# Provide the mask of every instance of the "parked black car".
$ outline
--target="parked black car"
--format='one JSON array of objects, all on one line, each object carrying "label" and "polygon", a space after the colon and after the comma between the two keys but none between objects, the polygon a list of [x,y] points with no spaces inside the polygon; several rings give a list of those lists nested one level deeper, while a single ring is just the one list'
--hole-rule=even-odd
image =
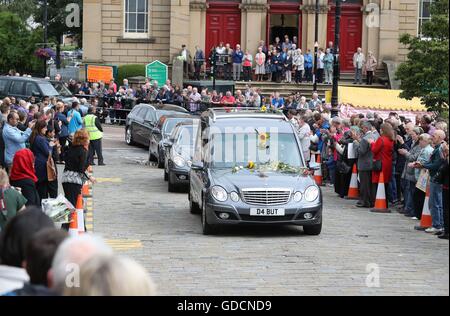
[{"label": "parked black car", "polygon": [[38,103],[46,97],[56,97],[64,101],[64,102],[68,102],[67,97],[61,94],[57,91],[49,80],[35,78],[12,76],[0,76],[0,99],[8,96],[12,96],[18,99],[29,100],[33,95]]},{"label": "parked black car", "polygon": [[210,109],[202,115],[196,141],[194,157],[191,168],[189,197],[191,213],[201,213],[203,234],[214,234],[219,225],[254,224],[298,225],[303,227],[305,233],[311,235],[319,235],[322,227],[322,193],[306,167],[298,138],[293,126],[282,113],[263,113],[256,109],[245,108],[240,110]]},{"label": "parked black car", "polygon": [[174,129],[168,141],[167,141],[162,144],[166,147],[165,154],[164,178],[168,183],[168,192],[177,192],[181,186],[188,189],[189,185],[189,174],[193,156],[195,139],[197,134],[199,120],[195,119],[187,122],[178,123]]},{"label": "parked black car", "polygon": [[151,130],[150,134],[149,157],[149,161],[156,161],[159,169],[164,167],[165,152],[165,148],[163,145],[164,142],[168,140],[176,124],[188,120],[192,120],[192,115],[185,113],[177,113],[175,114],[170,114],[161,116],[158,122],[155,127]]},{"label": "parked black car", "polygon": [[137,104],[127,116],[125,130],[125,140],[128,145],[140,144],[148,147],[150,144],[150,135],[151,131],[156,125],[161,116],[176,113],[188,113],[188,111],[180,106],[172,105],[159,105]]}]

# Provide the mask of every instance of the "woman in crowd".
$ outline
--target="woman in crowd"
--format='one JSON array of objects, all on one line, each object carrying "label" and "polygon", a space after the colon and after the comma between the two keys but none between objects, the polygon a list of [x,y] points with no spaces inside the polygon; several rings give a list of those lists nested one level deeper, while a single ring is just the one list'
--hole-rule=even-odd
[{"label": "woman in crowd", "polygon": [[414,217],[416,216],[415,212],[414,201],[414,194],[417,181],[415,176],[415,172],[414,168],[410,167],[408,163],[416,161],[421,151],[421,148],[419,144],[419,138],[423,131],[420,127],[416,127],[410,132],[410,136],[412,140],[411,147],[410,149],[406,148],[401,148],[398,150],[399,154],[405,157],[407,162],[404,167],[402,177],[406,183],[405,187],[404,196],[405,201],[404,206],[405,216]]},{"label": "woman in crowd", "polygon": [[283,64],[282,60],[281,53],[280,51],[276,51],[274,50],[272,54],[272,58],[271,62],[272,68],[272,81],[279,82],[281,81],[281,77],[283,68]]},{"label": "woman in crowd", "polygon": [[292,81],[292,76],[293,62],[292,51],[288,51],[287,53],[286,51],[286,57],[283,62],[283,69],[285,76],[285,83],[291,83]]},{"label": "woman in crowd", "polygon": [[263,81],[263,78],[266,72],[265,70],[266,56],[263,52],[263,47],[259,47],[258,50],[258,52],[255,57],[256,65],[255,73],[258,82]]},{"label": "woman in crowd", "polygon": [[54,174],[48,174],[47,166],[47,162],[53,160],[52,156],[53,148],[55,144],[49,141],[46,136],[47,130],[47,123],[41,120],[37,122],[30,137],[30,141],[31,149],[35,157],[35,165],[36,175],[38,179],[36,186],[41,200],[46,199],[50,196],[52,198],[57,198],[57,189],[55,192],[54,187],[49,185],[49,180],[54,181]]},{"label": "woman in crowd", "polygon": [[11,187],[10,185],[8,176],[5,170],[0,169],[0,232],[4,229],[8,221],[12,219],[20,211],[24,210],[27,202],[26,198],[17,190]]},{"label": "woman in crowd", "polygon": [[[383,123],[380,128],[381,132],[381,136],[375,141],[372,139],[369,140],[369,144],[370,142],[374,161],[374,169],[372,172],[372,184],[373,196],[376,196],[378,185],[382,178],[383,182],[385,186],[385,192],[388,192],[388,185],[391,179],[392,175],[392,163],[394,143],[395,137],[393,128],[391,124],[387,123]],[[381,170],[379,170],[379,166],[381,163]],[[387,204],[387,198],[386,201]]]},{"label": "woman in crowd", "polygon": [[252,54],[250,54],[249,50],[246,50],[243,59],[243,65],[244,81],[248,82],[251,81],[252,81],[252,72],[253,58]]},{"label": "woman in crowd", "polygon": [[15,154],[11,171],[10,176],[10,184],[14,187],[20,188],[22,195],[27,199],[26,205],[29,206],[33,205],[36,206],[40,206],[40,197],[38,192],[36,186],[38,179],[35,172],[35,158],[31,150],[27,149],[21,149]]},{"label": "woman in crowd", "polygon": [[295,74],[295,80],[296,84],[298,84],[302,82],[302,79],[304,71],[304,57],[300,48],[299,48],[294,52],[293,61],[294,68]]},{"label": "woman in crowd", "polygon": [[323,58],[324,69],[325,77],[325,84],[332,84],[333,78],[333,64],[334,58],[329,48],[328,48]]},{"label": "woman in crowd", "polygon": [[[422,164],[424,164],[429,161],[430,158],[433,151],[433,147],[431,145],[432,139],[430,135],[424,133],[420,135],[419,140],[420,151],[416,161]],[[417,219],[421,219],[421,216],[426,193],[419,189],[415,187],[414,194],[414,210],[415,210],[414,214]],[[420,174],[421,170],[416,168],[414,162],[410,162],[407,166],[411,168],[415,168],[414,172],[416,184],[419,179]]]},{"label": "woman in crowd", "polygon": [[377,65],[377,61],[375,57],[371,51],[369,51],[366,62],[365,66],[366,76],[367,77],[366,82],[367,85],[372,85],[373,81],[374,72],[376,69]]},{"label": "woman in crowd", "polygon": [[95,182],[94,178],[89,178],[85,173],[88,167],[89,136],[88,132],[83,129],[76,132],[71,146],[68,150],[66,154],[65,169],[62,178],[62,183],[66,199],[76,206],[77,197],[81,194],[82,185],[88,180]]},{"label": "woman in crowd", "polygon": [[335,120],[332,125],[330,129],[331,133],[332,145],[334,142],[336,150],[333,154],[336,155],[337,160],[336,164],[335,181],[335,191],[341,198],[345,198],[348,194],[351,178],[353,166],[356,162],[355,158],[350,158],[349,153],[350,145],[353,141],[352,134],[360,134],[360,129],[356,126],[352,126],[351,130],[344,131],[339,120]]},{"label": "woman in crowd", "polygon": [[56,108],[55,119],[58,123],[59,126],[60,124],[60,131],[58,135],[58,139],[59,143],[61,146],[61,154],[57,162],[61,162],[61,164],[64,160],[64,155],[66,151],[67,147],[67,143],[69,135],[68,127],[70,122],[70,118],[67,118],[65,114],[64,113],[65,107],[63,103],[62,102],[58,102]]}]

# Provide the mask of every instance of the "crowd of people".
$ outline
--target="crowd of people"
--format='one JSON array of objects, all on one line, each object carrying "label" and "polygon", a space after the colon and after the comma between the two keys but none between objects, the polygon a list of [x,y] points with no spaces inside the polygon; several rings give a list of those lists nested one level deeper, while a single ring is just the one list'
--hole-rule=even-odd
[{"label": "crowd of people", "polygon": [[[316,56],[315,50],[307,49],[304,53],[299,46],[297,37],[290,38],[285,34],[283,41],[279,37],[275,37],[275,42],[268,46],[262,39],[253,55],[249,49],[244,51],[238,43],[234,48],[228,43],[221,42],[218,46],[212,47],[207,56],[200,47],[195,46],[195,52],[193,57],[185,45],[181,48],[180,57],[184,62],[184,72],[187,77],[193,74],[193,79],[200,80],[202,71],[206,74],[208,68],[211,75],[214,71],[217,77],[226,80],[240,81],[242,79],[247,82],[254,81],[269,81],[291,83],[313,82],[315,76],[316,83],[332,84],[334,67],[334,47],[333,42],[329,42],[326,48],[318,47]],[[366,73],[366,85],[372,85],[377,64],[377,60],[372,52],[368,53],[367,58],[360,47],[353,55],[353,65],[355,73],[354,84],[362,84],[363,73]],[[317,67],[314,73],[314,66],[315,62]]]},{"label": "crowd of people", "polygon": [[[313,93],[309,98],[297,92],[284,97],[275,92],[268,95],[263,94],[260,88],[247,84],[244,90],[229,91],[221,92],[204,88],[200,88],[189,85],[184,88],[172,85],[171,80],[167,80],[163,86],[159,86],[158,82],[146,79],[145,83],[139,86],[131,86],[126,78],[120,86],[113,81],[106,85],[102,82],[98,83],[84,83],[71,80],[66,84],[73,93],[79,96],[74,102],[80,103],[80,110],[82,114],[87,113],[89,106],[104,108],[111,122],[120,122],[118,111],[124,109],[132,109],[134,105],[142,103],[156,103],[173,104],[181,106],[193,113],[200,112],[210,107],[232,106],[241,107],[250,107],[273,106],[279,109],[286,110],[291,108],[300,109],[323,110],[325,106],[325,101],[320,99],[318,93]],[[51,99],[49,103],[55,103],[57,99]],[[62,80],[57,75],[56,80]],[[86,101],[89,96],[90,102]]]},{"label": "crowd of people", "polygon": [[356,207],[370,209],[375,212],[384,210],[374,209],[377,196],[377,190],[380,183],[384,184],[387,197],[387,206],[389,210],[395,210],[416,221],[421,220],[427,191],[429,196],[428,205],[432,219],[432,227],[427,228],[425,232],[435,234],[444,239],[448,239],[448,213],[449,209],[448,198],[449,180],[448,167],[449,161],[448,126],[445,120],[438,118],[433,118],[429,115],[417,116],[414,122],[393,112],[384,120],[379,114],[370,112],[353,116],[347,119],[336,117],[331,118],[329,110],[318,111],[290,109],[287,116],[297,129],[303,152],[307,161],[319,153],[323,162],[323,170],[327,184],[333,188],[339,197],[346,198],[348,195],[354,164],[357,168],[359,197]]},{"label": "crowd of people", "polygon": [[85,173],[89,165],[95,165],[94,157],[98,157],[98,165],[105,165],[102,153],[102,126],[99,119],[96,115],[96,109],[95,105],[89,107],[85,114],[81,109],[79,102],[75,101],[69,107],[59,100],[45,100],[37,104],[21,100],[17,102],[14,97],[7,97],[0,101],[1,118],[0,127],[0,170],[2,194],[1,204],[0,229],[4,228],[6,222],[25,206],[41,206],[43,200],[58,197],[58,171],[57,164],[65,165],[60,178],[63,187],[65,196],[74,206],[85,180],[96,181]]}]

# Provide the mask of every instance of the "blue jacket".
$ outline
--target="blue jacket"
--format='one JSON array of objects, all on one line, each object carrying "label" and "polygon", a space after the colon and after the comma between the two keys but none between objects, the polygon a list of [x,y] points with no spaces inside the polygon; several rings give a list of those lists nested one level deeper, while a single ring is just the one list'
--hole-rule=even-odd
[{"label": "blue jacket", "polygon": [[65,137],[69,136],[69,132],[68,129],[69,123],[66,116],[62,113],[59,112],[55,114],[55,117],[57,121],[61,121],[62,123],[60,132],[58,136],[61,137]]},{"label": "blue jacket", "polygon": [[304,67],[307,68],[313,68],[313,58],[311,54],[305,54],[304,57]]},{"label": "blue jacket", "polygon": [[234,51],[232,55],[232,59],[233,63],[240,64],[241,64],[244,56],[244,53],[242,51],[236,52],[238,51]]},{"label": "blue jacket", "polygon": [[20,131],[17,127],[14,127],[6,123],[3,129],[3,138],[5,146],[5,164],[12,164],[15,153],[21,149],[24,149],[26,142],[31,134],[31,129],[27,128],[24,132]]},{"label": "blue jacket", "polygon": [[284,106],[285,102],[284,103],[284,98],[280,97],[279,99],[274,98],[273,100],[272,98],[272,104],[275,108],[279,108]]},{"label": "blue jacket", "polygon": [[45,136],[37,135],[33,143],[30,148],[33,153],[35,157],[35,172],[39,182],[47,180],[47,162],[49,154],[52,152],[52,147],[50,147],[48,139]]},{"label": "blue jacket", "polygon": [[83,121],[81,115],[78,111],[72,110],[71,109],[68,113],[69,118],[72,114],[73,112],[73,116],[69,124],[68,128],[69,134],[72,134],[81,129],[82,129],[83,125]]},{"label": "blue jacket", "polygon": [[322,136],[321,129],[324,130],[328,130],[330,129],[330,125],[329,125],[328,121],[324,121],[321,127],[316,130],[315,133],[318,137],[319,139],[318,146],[319,152],[322,152],[323,145],[324,143]]}]

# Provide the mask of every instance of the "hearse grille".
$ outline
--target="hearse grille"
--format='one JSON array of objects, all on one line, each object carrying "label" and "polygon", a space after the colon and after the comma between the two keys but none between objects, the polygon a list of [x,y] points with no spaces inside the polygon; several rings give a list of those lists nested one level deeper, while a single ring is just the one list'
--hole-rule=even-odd
[{"label": "hearse grille", "polygon": [[255,205],[282,205],[288,203],[291,195],[291,190],[285,189],[242,189],[242,195],[243,201],[248,204]]}]

